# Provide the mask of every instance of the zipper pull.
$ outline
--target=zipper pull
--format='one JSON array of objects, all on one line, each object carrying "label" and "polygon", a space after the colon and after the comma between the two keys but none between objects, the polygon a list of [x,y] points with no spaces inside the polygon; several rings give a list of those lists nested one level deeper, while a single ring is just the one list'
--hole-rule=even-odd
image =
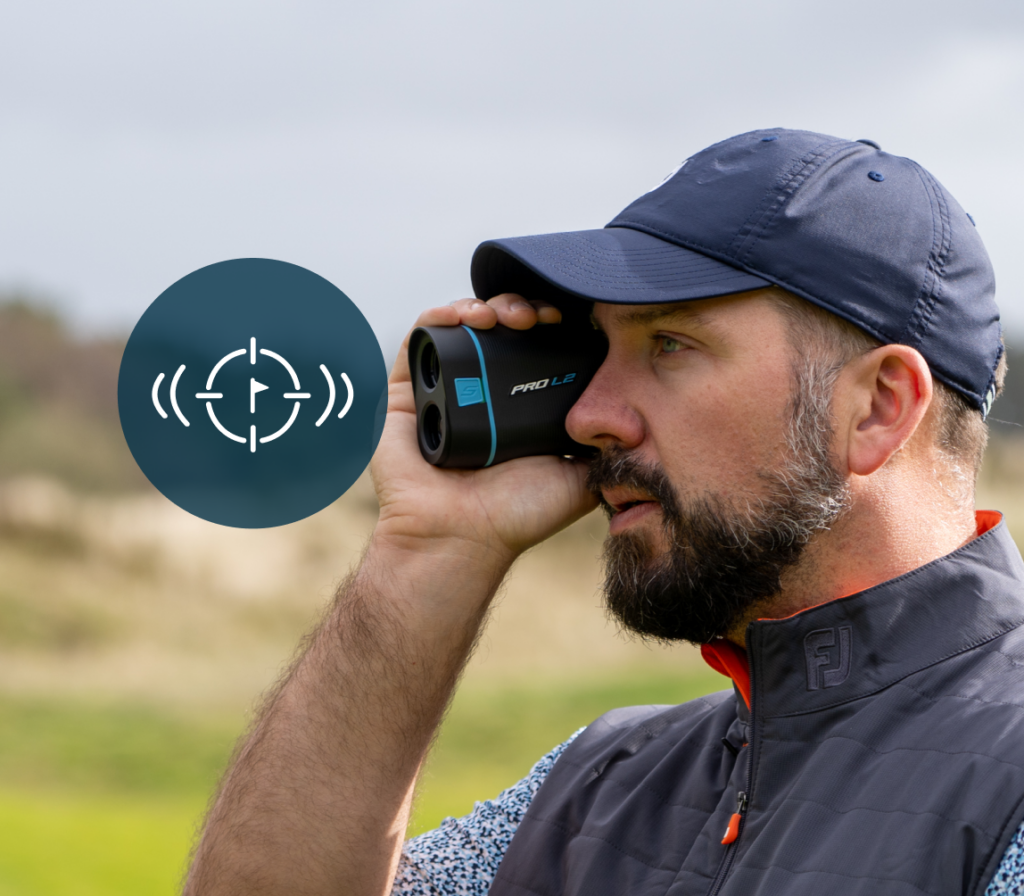
[{"label": "zipper pull", "polygon": [[731,816],[727,830],[721,844],[728,845],[734,842],[738,836],[740,822],[747,809],[748,803],[748,799],[745,792],[739,792],[737,800],[737,811]]}]

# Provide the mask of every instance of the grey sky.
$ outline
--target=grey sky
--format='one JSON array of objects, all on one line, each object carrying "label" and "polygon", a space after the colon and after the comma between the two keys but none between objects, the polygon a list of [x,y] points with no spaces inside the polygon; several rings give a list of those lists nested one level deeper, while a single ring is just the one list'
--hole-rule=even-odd
[{"label": "grey sky", "polygon": [[512,2],[253,3],[187,0],[161,6],[101,0],[89,4],[39,1],[7,4],[0,20],[0,166],[0,287],[25,287],[51,295],[87,330],[128,329],[152,299],[176,279],[205,264],[238,256],[270,256],[306,266],[336,283],[362,307],[390,356],[420,308],[469,294],[468,263],[474,246],[489,237],[601,226],[686,156],[715,140],[759,126],[801,127],[877,141],[888,151],[915,158],[933,172],[975,217],[995,263],[1005,324],[1018,343],[1024,341],[1024,272],[1014,265],[1023,239],[1024,5],[1017,0],[827,3],[798,0],[715,2]]}]

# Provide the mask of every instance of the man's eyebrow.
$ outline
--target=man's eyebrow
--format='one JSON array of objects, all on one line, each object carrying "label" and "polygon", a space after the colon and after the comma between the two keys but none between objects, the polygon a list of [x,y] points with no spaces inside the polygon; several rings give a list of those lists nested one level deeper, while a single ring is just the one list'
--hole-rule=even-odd
[{"label": "man's eyebrow", "polygon": [[[661,321],[668,321],[683,318],[692,323],[704,328],[713,329],[713,325],[707,315],[696,308],[684,303],[673,303],[644,306],[633,306],[627,311],[620,312],[616,317],[616,323],[630,325],[638,325],[642,326]],[[595,316],[591,313],[591,321],[598,330],[603,330]]]}]

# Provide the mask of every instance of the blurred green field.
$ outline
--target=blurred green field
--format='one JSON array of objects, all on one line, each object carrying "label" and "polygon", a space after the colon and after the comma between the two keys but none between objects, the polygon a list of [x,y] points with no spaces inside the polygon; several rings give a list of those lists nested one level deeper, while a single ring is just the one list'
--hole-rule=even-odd
[{"label": "blurred green field", "polygon": [[[193,716],[147,706],[4,698],[0,699],[0,861],[0,895],[9,896],[119,896],[125,894],[161,896],[177,892],[196,825],[243,722],[198,714]],[[608,708],[636,703],[675,703],[720,688],[726,681],[708,670],[677,676],[638,672],[583,684],[468,687],[456,699],[421,782],[411,834],[434,828],[444,816],[469,812],[475,800],[489,798],[524,775],[536,759]]]},{"label": "blurred green field", "polygon": [[74,793],[35,793],[4,789],[0,791],[0,833],[4,842],[0,854],[0,895],[9,896],[118,896],[122,894],[169,894],[181,891],[178,883],[191,842],[193,827],[205,803],[201,796],[177,799],[162,796],[155,798]]},{"label": "blurred green field", "polygon": [[82,894],[175,893],[196,825],[242,723],[219,718],[192,717],[147,706],[32,698],[0,698],[0,843],[0,894]]}]

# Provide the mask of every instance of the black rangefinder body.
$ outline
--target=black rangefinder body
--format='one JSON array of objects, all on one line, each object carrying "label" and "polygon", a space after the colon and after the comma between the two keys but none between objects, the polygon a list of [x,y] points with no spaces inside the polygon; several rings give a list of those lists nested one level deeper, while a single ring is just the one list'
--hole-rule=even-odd
[{"label": "black rangefinder body", "polygon": [[410,339],[409,358],[417,412],[419,446],[425,459],[436,466],[469,468],[484,467],[526,455],[590,455],[594,450],[571,440],[565,428],[565,418],[604,359],[608,347],[603,336],[588,325],[540,324],[522,332],[499,325],[487,330],[474,330],[464,326],[416,328]]}]

